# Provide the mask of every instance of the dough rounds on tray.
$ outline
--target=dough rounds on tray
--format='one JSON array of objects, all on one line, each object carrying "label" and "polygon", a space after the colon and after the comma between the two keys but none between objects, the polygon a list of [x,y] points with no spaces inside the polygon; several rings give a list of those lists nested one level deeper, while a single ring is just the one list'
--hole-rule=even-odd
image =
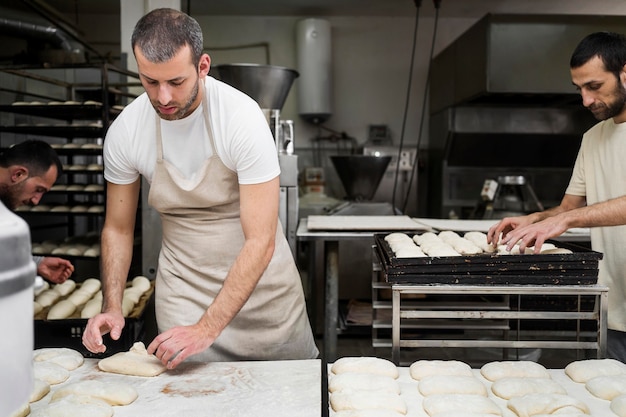
[{"label": "dough rounds on tray", "polygon": [[143,343],[141,342],[135,342],[128,352],[120,352],[99,361],[98,364],[99,369],[105,372],[108,372],[127,375],[149,377],[156,376],[162,373],[166,370],[166,366],[161,363],[160,360],[153,355],[149,355]]},{"label": "dough rounds on tray", "polygon": [[438,375],[451,376],[473,376],[471,368],[467,363],[455,360],[418,360],[410,365],[409,371],[412,378],[418,381],[428,376]]},{"label": "dough rounds on tray", "polygon": [[488,380],[493,382],[503,378],[517,377],[550,378],[550,375],[544,366],[535,362],[529,361],[494,361],[483,365],[480,370],[481,374]]},{"label": "dough rounds on tray", "polygon": [[374,357],[343,357],[335,361],[331,367],[331,371],[336,375],[348,372],[353,372],[364,373],[387,376],[396,379],[399,375],[399,371],[394,363],[385,359]]},{"label": "dough rounds on tray", "polygon": [[587,381],[585,385],[589,392],[596,397],[606,400],[611,400],[618,396],[626,394],[626,374],[622,374],[618,375],[612,375],[595,377]]},{"label": "dough rounds on tray", "polygon": [[614,359],[590,359],[571,362],[564,368],[565,372],[573,381],[577,382],[584,383],[595,377],[602,376],[626,374],[626,364]]}]

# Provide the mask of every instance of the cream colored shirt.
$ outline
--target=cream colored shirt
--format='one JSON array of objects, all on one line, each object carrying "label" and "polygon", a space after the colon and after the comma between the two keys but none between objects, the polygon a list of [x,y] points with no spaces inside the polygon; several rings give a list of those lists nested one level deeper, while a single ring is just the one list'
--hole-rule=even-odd
[{"label": "cream colored shirt", "polygon": [[[586,197],[587,205],[626,195],[626,123],[615,124],[612,118],[596,124],[584,134],[573,172],[566,194]],[[626,332],[626,226],[613,226],[591,228],[591,237],[592,249],[603,253],[604,257],[600,263],[598,284],[609,286],[608,321],[608,328]]]}]

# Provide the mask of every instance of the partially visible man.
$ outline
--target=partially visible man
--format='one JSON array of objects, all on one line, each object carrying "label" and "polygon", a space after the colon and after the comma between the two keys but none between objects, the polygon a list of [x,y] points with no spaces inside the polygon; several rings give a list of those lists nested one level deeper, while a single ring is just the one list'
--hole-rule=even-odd
[{"label": "partially visible man", "polygon": [[[27,140],[11,147],[0,153],[0,199],[9,210],[14,210],[23,205],[34,206],[38,204],[43,196],[52,186],[62,171],[62,165],[55,151],[48,143],[38,140]],[[56,257],[34,257],[37,267],[37,274],[49,281],[56,284],[64,283],[74,271],[74,267],[70,261]]]},{"label": "partially visible man", "polygon": [[533,245],[537,253],[546,239],[553,238],[574,227],[591,227],[591,241],[593,250],[605,253],[600,265],[598,282],[610,288],[608,299],[608,356],[626,362],[626,258],[626,183],[626,68],[626,37],[620,34],[605,32],[598,32],[589,35],[581,41],[574,51],[570,61],[572,82],[580,92],[583,104],[600,122],[587,131],[584,135],[569,185],[559,206],[525,216],[506,218],[491,228],[488,233],[488,241],[496,245],[502,235],[502,242],[510,249],[518,242],[521,250]]}]

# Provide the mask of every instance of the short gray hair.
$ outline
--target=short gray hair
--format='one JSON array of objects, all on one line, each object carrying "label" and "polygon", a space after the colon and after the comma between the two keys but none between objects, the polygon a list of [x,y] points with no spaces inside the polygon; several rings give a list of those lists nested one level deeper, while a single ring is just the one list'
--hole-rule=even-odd
[{"label": "short gray hair", "polygon": [[162,63],[171,60],[182,47],[189,44],[192,54],[192,63],[197,67],[203,51],[203,37],[201,28],[197,21],[188,15],[175,9],[165,8],[160,8],[152,11],[142,17],[135,26],[131,39],[131,44],[133,52],[137,46],[146,58],[152,63]]}]

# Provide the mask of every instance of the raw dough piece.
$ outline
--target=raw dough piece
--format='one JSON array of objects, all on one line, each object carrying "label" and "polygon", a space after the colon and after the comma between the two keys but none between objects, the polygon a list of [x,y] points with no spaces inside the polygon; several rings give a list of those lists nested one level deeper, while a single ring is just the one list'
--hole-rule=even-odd
[{"label": "raw dough piece", "polygon": [[42,380],[51,385],[59,384],[65,381],[69,378],[70,371],[62,366],[52,362],[46,361],[39,362],[35,361],[33,364],[34,378]]},{"label": "raw dough piece", "polygon": [[102,298],[92,298],[86,303],[81,312],[81,318],[85,318],[88,319],[93,317],[102,311]]},{"label": "raw dough piece", "polygon": [[621,395],[612,399],[610,404],[610,408],[614,413],[620,417],[626,417],[626,395]]},{"label": "raw dough piece", "polygon": [[492,383],[491,389],[496,396],[507,400],[513,397],[534,393],[568,394],[567,392],[562,386],[552,379],[546,378],[512,377],[508,378],[501,378]]},{"label": "raw dough piece", "polygon": [[123,299],[128,299],[132,301],[133,305],[139,302],[140,299],[143,294],[144,291],[140,288],[131,286],[131,287],[126,288],[123,293]]},{"label": "raw dough piece", "polygon": [[419,380],[418,389],[421,394],[426,397],[439,394],[469,394],[487,396],[488,394],[486,387],[479,379],[473,376],[443,375],[430,375]]},{"label": "raw dough piece", "polygon": [[598,376],[604,376],[626,374],[626,365],[618,360],[612,359],[590,359],[571,362],[565,367],[564,371],[573,381],[583,383]]},{"label": "raw dough piece", "polygon": [[95,278],[89,278],[84,281],[81,286],[81,289],[88,291],[93,295],[94,294],[101,289],[101,281]]},{"label": "raw dough piece", "polygon": [[85,380],[62,386],[55,391],[52,396],[52,402],[70,395],[89,396],[100,399],[111,405],[128,405],[137,399],[138,395],[134,387],[125,383],[117,382],[113,383],[109,382],[107,383],[97,380]]},{"label": "raw dough piece", "polygon": [[147,277],[143,276],[135,276],[131,282],[132,287],[138,288],[142,290],[142,292],[144,292],[148,291],[151,287],[151,283],[149,279]]},{"label": "raw dough piece", "polygon": [[543,365],[530,361],[494,361],[483,365],[480,370],[481,374],[488,380],[492,382],[502,378],[519,377],[550,378],[550,376],[547,370]]},{"label": "raw dough piece", "polygon": [[342,410],[334,413],[332,417],[402,417],[405,415],[391,410],[379,409],[369,409],[367,410]]},{"label": "raw dough piece", "polygon": [[374,357],[343,357],[334,362],[330,370],[335,374],[339,374],[349,372],[357,372],[388,376],[396,379],[399,375],[398,369],[394,363],[385,359]]},{"label": "raw dough piece", "polygon": [[617,375],[601,376],[590,379],[586,383],[587,390],[596,397],[609,401],[620,395],[626,394],[626,374],[621,375]]},{"label": "raw dough piece", "polygon": [[167,369],[154,355],[149,355],[143,343],[137,341],[128,352],[120,352],[99,361],[98,366],[101,371],[129,375],[150,377],[159,375]]},{"label": "raw dough piece", "polygon": [[33,307],[34,315],[36,315],[43,310],[43,306],[39,303],[36,301],[33,302]]},{"label": "raw dough piece", "polygon": [[[456,411],[450,411],[437,414],[431,417],[498,417],[498,414],[484,413],[478,413],[462,411],[454,410]],[[569,416],[559,416],[562,417],[571,417]],[[535,417],[540,417],[538,416],[532,416]],[[580,416],[575,416],[578,417]]]},{"label": "raw dough piece", "polygon": [[30,396],[29,401],[31,403],[38,401],[44,397],[44,396],[50,392],[50,384],[42,380],[34,378],[33,389]]},{"label": "raw dough piece", "polygon": [[426,376],[439,375],[473,376],[473,374],[470,366],[464,362],[453,360],[418,360],[410,365],[409,371],[412,378],[416,380],[420,380]]},{"label": "raw dough piece", "polygon": [[76,306],[71,300],[66,299],[60,301],[52,306],[49,311],[47,317],[48,320],[53,320],[66,319],[70,317],[76,310]]},{"label": "raw dough piece", "polygon": [[113,407],[104,401],[90,396],[69,395],[51,403],[40,409],[33,412],[30,416],[35,417],[112,417],[114,412]]},{"label": "raw dough piece", "polygon": [[128,317],[131,312],[133,309],[136,303],[131,299],[126,297],[124,297],[122,301],[122,312],[124,317]]},{"label": "raw dough piece", "polygon": [[589,410],[586,404],[579,400],[568,395],[558,394],[535,393],[511,398],[507,403],[508,408],[515,412],[520,417],[530,417],[539,414],[553,414],[558,411],[558,415],[565,411],[572,412],[580,412],[584,414],[588,414]]},{"label": "raw dough piece", "polygon": [[502,415],[502,411],[498,405],[491,399],[480,395],[462,394],[439,394],[426,397],[423,401],[423,408],[431,417],[445,412],[458,411],[463,411],[467,413],[476,413]]},{"label": "raw dough piece", "polygon": [[76,285],[75,281],[69,279],[62,283],[63,284],[58,284],[53,287],[53,290],[56,291],[63,296],[65,296],[72,292],[75,289]]},{"label": "raw dough piece", "polygon": [[400,387],[397,381],[393,378],[388,376],[376,375],[364,373],[350,372],[346,372],[332,377],[329,382],[329,391],[332,393],[347,390],[359,391],[364,390],[372,390],[380,392],[388,392],[398,394],[400,394]]},{"label": "raw dough piece", "polygon": [[79,352],[69,348],[41,348],[33,351],[33,360],[36,362],[51,362],[61,366],[69,371],[75,370],[84,363],[84,356]]},{"label": "raw dough piece", "polygon": [[83,289],[82,287],[70,294],[67,300],[73,303],[77,306],[80,306],[86,303],[92,296],[92,292],[87,289]]},{"label": "raw dough piece", "polygon": [[30,404],[29,403],[25,403],[12,414],[9,415],[9,417],[25,417],[29,415],[31,410],[30,408]]},{"label": "raw dough piece", "polygon": [[330,400],[331,406],[334,411],[349,410],[385,409],[397,412],[403,414],[407,412],[406,404],[399,394],[369,391],[341,391],[330,394]]}]

